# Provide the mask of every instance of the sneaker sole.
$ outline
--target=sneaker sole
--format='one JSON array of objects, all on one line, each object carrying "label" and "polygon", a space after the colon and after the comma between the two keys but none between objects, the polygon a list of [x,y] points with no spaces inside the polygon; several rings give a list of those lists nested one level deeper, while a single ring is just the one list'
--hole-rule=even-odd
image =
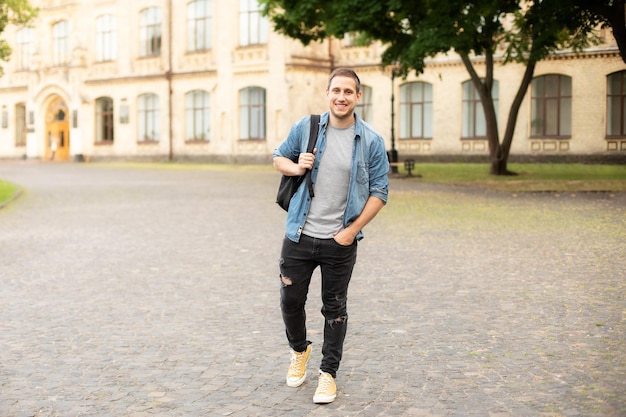
[{"label": "sneaker sole", "polygon": [[317,395],[313,397],[313,402],[317,404],[325,404],[332,403],[336,398],[336,394],[331,396],[321,395]]},{"label": "sneaker sole", "polygon": [[291,380],[288,378],[287,377],[286,382],[287,386],[292,387],[297,387],[301,386],[304,382],[306,378],[307,374],[307,372],[305,372],[304,376],[301,378],[297,380]]}]

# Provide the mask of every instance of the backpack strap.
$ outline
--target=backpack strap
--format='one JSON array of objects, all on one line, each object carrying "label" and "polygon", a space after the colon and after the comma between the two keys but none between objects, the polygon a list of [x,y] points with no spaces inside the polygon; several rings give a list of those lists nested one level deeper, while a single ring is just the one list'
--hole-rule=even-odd
[{"label": "backpack strap", "polygon": [[[307,153],[312,153],[315,147],[319,130],[320,115],[316,114],[312,114],[310,117],[310,127],[309,140],[307,148]],[[311,170],[307,170],[305,174],[307,180],[307,184],[310,196],[310,197],[314,197],[314,193],[311,175]]]}]

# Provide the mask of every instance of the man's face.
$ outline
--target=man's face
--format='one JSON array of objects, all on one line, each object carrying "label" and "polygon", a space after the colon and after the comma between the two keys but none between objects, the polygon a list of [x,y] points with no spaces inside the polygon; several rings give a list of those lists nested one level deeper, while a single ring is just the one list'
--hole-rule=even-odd
[{"label": "man's face", "polygon": [[346,120],[353,118],[354,109],[361,96],[361,92],[356,92],[356,82],[353,78],[344,76],[335,76],[332,80],[330,85],[326,92],[329,103],[330,112],[332,117],[344,122],[352,120]]}]

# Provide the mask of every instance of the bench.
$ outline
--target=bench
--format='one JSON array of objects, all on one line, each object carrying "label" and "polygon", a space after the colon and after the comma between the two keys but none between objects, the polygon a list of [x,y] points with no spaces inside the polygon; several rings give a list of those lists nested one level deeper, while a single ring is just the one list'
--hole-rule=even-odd
[{"label": "bench", "polygon": [[390,167],[402,167],[402,166],[406,169],[408,176],[412,176],[412,171],[415,165],[415,161],[410,159],[402,162],[391,162],[389,163]]}]

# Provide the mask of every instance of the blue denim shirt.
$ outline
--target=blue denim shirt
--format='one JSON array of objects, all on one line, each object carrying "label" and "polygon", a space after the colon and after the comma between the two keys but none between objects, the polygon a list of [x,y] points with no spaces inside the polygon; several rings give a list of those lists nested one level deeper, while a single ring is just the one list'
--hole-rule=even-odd
[{"label": "blue denim shirt", "polygon": [[[383,138],[368,124],[356,115],[355,134],[352,161],[347,203],[343,220],[345,228],[354,221],[361,213],[369,197],[374,196],[386,203],[388,196],[388,178],[389,164]],[[286,222],[286,236],[294,242],[298,242],[303,229],[310,206],[311,201],[305,180],[291,199]],[[284,156],[295,162],[301,152],[306,152],[310,125],[310,116],[305,116],[293,125],[286,140],[273,152],[273,157]],[[320,126],[316,145],[317,151],[312,173],[312,181],[315,186],[319,165],[326,149],[326,132],[330,113],[326,112],[320,116]],[[356,237],[358,241],[363,238],[363,234],[360,230]]]}]

